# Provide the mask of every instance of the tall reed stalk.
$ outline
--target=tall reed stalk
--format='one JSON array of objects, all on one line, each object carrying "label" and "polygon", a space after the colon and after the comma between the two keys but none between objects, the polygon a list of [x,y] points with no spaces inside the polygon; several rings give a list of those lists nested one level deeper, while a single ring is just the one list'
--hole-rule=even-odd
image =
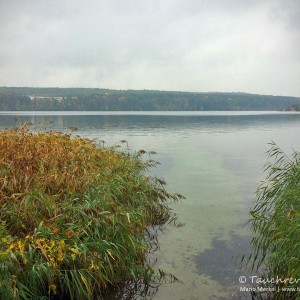
[{"label": "tall reed stalk", "polygon": [[[289,158],[276,144],[272,142],[268,155],[269,161],[264,168],[267,173],[266,179],[257,190],[256,200],[251,210],[251,226],[253,233],[253,237],[252,241],[253,251],[250,259],[252,262],[252,270],[257,270],[262,267],[265,271],[265,277],[269,279],[274,278],[277,292],[273,295],[275,299],[300,299],[300,291],[296,291],[300,286],[300,153],[295,151]],[[287,287],[294,289],[288,292]]]},{"label": "tall reed stalk", "polygon": [[156,271],[147,260],[147,253],[158,243],[153,227],[176,221],[176,217],[168,204],[179,199],[181,195],[168,193],[164,186],[164,181],[147,175],[147,169],[153,162],[143,162],[141,152],[118,151],[113,147],[98,147],[93,141],[56,131],[46,132],[31,132],[26,124],[18,128],[0,131],[0,299],[101,299],[105,290],[129,281],[149,283],[156,276],[165,275],[161,270]]}]

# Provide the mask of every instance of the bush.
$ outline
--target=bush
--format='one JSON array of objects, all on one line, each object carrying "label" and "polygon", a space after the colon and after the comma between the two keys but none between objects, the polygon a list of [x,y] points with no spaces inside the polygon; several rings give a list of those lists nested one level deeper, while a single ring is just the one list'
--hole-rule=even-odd
[{"label": "bush", "polygon": [[253,252],[250,258],[252,261],[252,268],[257,270],[263,266],[268,272],[264,275],[269,279],[273,278],[277,287],[277,291],[275,295],[276,299],[292,299],[300,297],[300,292],[294,292],[288,293],[282,289],[289,287],[296,288],[300,286],[300,153],[295,151],[290,158],[286,155],[272,142],[271,147],[268,152],[269,160],[273,160],[267,164],[265,169],[268,173],[266,179],[258,189],[256,200],[251,211],[252,218],[251,223],[253,234],[252,244],[253,248]]},{"label": "bush", "polygon": [[157,242],[154,227],[170,222],[174,222],[176,218],[169,207],[169,200],[174,201],[181,197],[179,194],[169,194],[164,187],[164,181],[155,177],[146,176],[146,170],[154,163],[142,161],[142,151],[135,153],[119,151],[114,147],[99,147],[94,141],[56,131],[46,132],[31,132],[26,124],[18,128],[0,131],[0,299],[92,299],[100,296],[106,289],[130,281],[141,280],[146,283],[150,282],[156,274],[165,274],[161,271],[156,272],[147,260],[147,254]]}]

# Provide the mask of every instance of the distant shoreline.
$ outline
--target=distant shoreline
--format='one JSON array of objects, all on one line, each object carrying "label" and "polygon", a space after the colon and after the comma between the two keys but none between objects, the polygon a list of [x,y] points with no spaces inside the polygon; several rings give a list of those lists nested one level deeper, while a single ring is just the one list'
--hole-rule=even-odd
[{"label": "distant shoreline", "polygon": [[202,111],[281,111],[293,107],[300,107],[300,98],[296,97],[261,95],[242,93],[232,93],[210,92],[206,93],[161,91],[145,90],[116,90],[100,89],[78,88],[40,88],[18,87],[0,87],[0,111],[118,111],[122,112],[133,111],[185,111],[189,112]]}]

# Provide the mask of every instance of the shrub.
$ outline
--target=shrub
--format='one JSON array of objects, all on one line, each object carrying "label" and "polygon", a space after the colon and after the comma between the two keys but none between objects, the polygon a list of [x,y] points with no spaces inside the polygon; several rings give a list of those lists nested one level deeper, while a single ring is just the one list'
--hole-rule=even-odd
[{"label": "shrub", "polygon": [[46,132],[31,132],[26,124],[18,128],[0,131],[0,299],[91,299],[101,296],[104,290],[131,280],[141,280],[146,283],[150,282],[156,274],[165,274],[161,271],[156,272],[147,260],[147,254],[157,242],[154,228],[176,219],[169,206],[169,202],[177,200],[181,195],[168,193],[164,187],[164,181],[147,175],[146,171],[152,163],[142,161],[142,152],[117,151],[115,147],[99,147],[94,141],[56,131]]},{"label": "shrub", "polygon": [[258,189],[256,200],[251,211],[252,218],[251,223],[253,234],[252,244],[253,248],[253,252],[250,258],[252,261],[252,269],[258,270],[261,266],[267,270],[266,277],[275,279],[277,287],[277,291],[275,297],[279,299],[292,299],[300,297],[300,292],[286,292],[283,288],[290,287],[297,289],[300,285],[300,153],[295,151],[289,158],[275,143],[271,143],[271,147],[268,153],[269,161],[266,166],[267,178]]}]

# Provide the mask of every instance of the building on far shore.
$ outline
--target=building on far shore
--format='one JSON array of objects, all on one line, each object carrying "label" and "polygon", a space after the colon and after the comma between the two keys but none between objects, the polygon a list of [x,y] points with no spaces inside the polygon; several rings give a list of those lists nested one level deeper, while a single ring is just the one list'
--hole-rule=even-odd
[{"label": "building on far shore", "polygon": [[30,95],[28,96],[32,101],[35,100],[44,100],[44,99],[48,100],[46,99],[51,100],[57,100],[59,102],[63,101],[61,100],[66,100],[66,97],[60,97],[62,96],[54,97],[39,96],[37,95]]}]

